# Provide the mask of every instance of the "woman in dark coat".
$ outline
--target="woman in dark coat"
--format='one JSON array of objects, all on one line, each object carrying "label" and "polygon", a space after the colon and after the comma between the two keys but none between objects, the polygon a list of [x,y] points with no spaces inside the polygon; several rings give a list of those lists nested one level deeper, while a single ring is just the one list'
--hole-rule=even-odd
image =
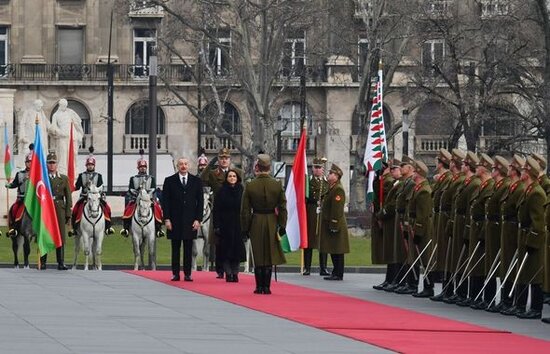
[{"label": "woman in dark coat", "polygon": [[213,220],[215,233],[220,241],[219,246],[221,249],[221,257],[226,275],[226,282],[238,282],[239,263],[246,260],[245,248],[241,233],[240,218],[241,202],[243,190],[242,182],[239,173],[233,169],[229,169],[226,176],[225,182],[214,198]]}]

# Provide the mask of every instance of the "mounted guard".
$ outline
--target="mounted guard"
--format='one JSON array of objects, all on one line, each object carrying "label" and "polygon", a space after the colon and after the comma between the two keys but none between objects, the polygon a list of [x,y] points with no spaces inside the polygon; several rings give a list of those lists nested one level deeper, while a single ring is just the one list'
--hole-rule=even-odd
[{"label": "mounted guard", "polygon": [[[147,161],[141,157],[137,162],[138,173],[130,178],[128,190],[125,197],[126,207],[122,218],[123,220],[123,228],[119,233],[126,238],[129,234],[129,231],[131,224],[132,217],[136,209],[136,200],[141,188],[148,192],[147,193],[152,194],[156,191],[156,186],[155,177],[147,173]],[[161,228],[163,216],[161,207],[156,196],[153,199],[155,223],[155,232],[157,237],[161,237],[165,235]]]},{"label": "mounted guard", "polygon": [[[75,204],[72,211],[72,221],[73,233],[78,232],[85,204],[88,194],[90,186],[94,185],[100,189],[103,185],[102,175],[95,171],[96,159],[91,154],[86,160],[86,171],[79,174],[75,186],[75,190],[80,190],[79,200]],[[114,233],[114,230],[111,225],[111,209],[106,201],[105,194],[102,194],[100,201],[101,207],[102,208],[105,220],[105,234],[110,235]],[[72,237],[71,233],[68,234]]]},{"label": "mounted guard", "polygon": [[25,156],[25,169],[17,172],[13,181],[5,184],[5,187],[10,189],[17,188],[17,198],[13,205],[10,208],[8,218],[9,230],[7,234],[8,237],[13,237],[17,236],[18,232],[25,209],[24,203],[24,199],[27,187],[27,181],[29,177],[29,174],[32,157],[32,151]]}]

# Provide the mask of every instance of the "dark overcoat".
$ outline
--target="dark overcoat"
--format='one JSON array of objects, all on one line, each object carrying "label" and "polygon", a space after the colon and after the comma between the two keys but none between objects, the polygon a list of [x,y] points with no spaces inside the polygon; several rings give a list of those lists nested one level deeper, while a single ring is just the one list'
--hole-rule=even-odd
[{"label": "dark overcoat", "polygon": [[434,214],[433,219],[433,242],[438,245],[434,259],[435,264],[434,265],[436,271],[443,271],[448,241],[447,235],[445,235],[444,228],[440,228],[439,225],[443,223],[447,224],[449,212],[443,213],[441,210],[441,200],[444,192],[449,186],[453,177],[451,171],[445,171],[444,173],[440,174],[433,186],[432,194]]},{"label": "dark overcoat", "polygon": [[387,264],[400,263],[403,257],[402,248],[401,234],[399,230],[396,230],[396,203],[397,193],[401,184],[402,184],[401,180],[394,180],[393,186],[384,197],[383,203],[383,207],[377,216],[378,220],[381,220],[383,227],[383,262]]},{"label": "dark overcoat", "polygon": [[246,260],[245,248],[242,235],[240,223],[240,215],[241,203],[243,191],[243,187],[241,183],[231,186],[226,183],[220,189],[214,200],[213,217],[214,228],[219,231],[218,236],[220,239],[219,245],[221,249],[221,261],[237,261],[241,262]]},{"label": "dark overcoat", "polygon": [[[501,214],[502,222],[500,239],[501,249],[501,263],[499,271],[501,279],[504,279],[507,271],[512,262],[513,256],[517,249],[518,237],[518,232],[519,228],[517,216],[519,201],[523,194],[525,189],[525,185],[521,180],[517,180],[508,188],[501,201]],[[513,281],[516,272],[512,272],[507,281]]]},{"label": "dark overcoat", "polygon": [[55,206],[56,214],[59,226],[60,233],[62,237],[63,243],[65,243],[66,228],[65,226],[68,219],[69,221],[71,217],[72,199],[69,181],[67,176],[62,174],[56,173],[52,179],[50,176],[50,183]]},{"label": "dark overcoat", "polygon": [[170,220],[172,225],[172,230],[167,232],[167,238],[177,240],[190,240],[197,237],[197,231],[193,229],[192,225],[195,220],[201,221],[203,217],[203,206],[204,202],[202,181],[198,177],[188,173],[187,183],[185,187],[182,185],[179,173],[175,173],[165,179],[163,189],[161,202],[164,220]]},{"label": "dark overcoat", "polygon": [[[477,262],[484,253],[485,251],[485,211],[487,201],[493,193],[494,179],[489,179],[484,181],[474,193],[470,202],[470,227],[468,235],[468,255],[472,260],[466,272],[471,271],[471,276],[480,276],[484,275],[484,262],[482,261]],[[479,241],[479,247],[475,248]]]},{"label": "dark overcoat", "polygon": [[327,194],[323,200],[321,215],[322,222],[320,244],[320,252],[335,254],[344,254],[350,252],[348,231],[347,224],[344,212],[344,208],[346,200],[345,192],[340,182],[336,182],[333,186],[330,186]]},{"label": "dark overcoat", "polygon": [[421,257],[424,266],[427,266],[434,247],[433,241],[428,247],[428,244],[432,238],[433,234],[433,201],[431,197],[432,190],[427,180],[423,180],[422,182],[416,184],[413,190],[413,194],[409,204],[409,216],[410,228],[413,238],[412,242],[408,243],[413,247],[412,254],[415,259],[425,248],[425,250]]},{"label": "dark overcoat", "polygon": [[[489,271],[500,248],[500,231],[502,222],[501,221],[500,207],[501,201],[510,184],[510,180],[506,177],[495,183],[493,188],[493,192],[487,201],[486,205],[485,238],[485,250],[486,254],[485,259],[485,274],[489,276]],[[495,272],[494,277],[498,276],[498,272]]]},{"label": "dark overcoat", "polygon": [[[384,255],[384,241],[383,228],[379,224],[378,214],[381,209],[380,200],[380,178],[375,178],[373,182],[373,209],[374,211],[372,220],[371,235],[371,252],[372,264],[385,264]],[[382,180],[382,186],[383,200],[393,186],[394,180],[392,176],[388,173],[380,177]]]},{"label": "dark overcoat", "polygon": [[323,178],[319,179],[313,176],[311,176],[309,184],[309,196],[306,200],[308,242],[308,248],[315,249],[319,249],[320,220],[320,203],[322,198],[328,191],[328,182]]}]

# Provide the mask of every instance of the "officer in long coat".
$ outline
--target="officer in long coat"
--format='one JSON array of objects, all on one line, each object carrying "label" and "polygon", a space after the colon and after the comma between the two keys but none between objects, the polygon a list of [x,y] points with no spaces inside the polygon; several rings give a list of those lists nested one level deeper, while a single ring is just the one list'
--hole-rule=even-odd
[{"label": "officer in long coat", "polygon": [[[328,192],[328,183],[324,174],[324,166],[327,160],[326,158],[316,158],[313,159],[312,170],[312,175],[309,179],[309,197],[306,198],[306,205],[308,237],[308,247],[304,249],[304,271],[303,275],[310,275],[313,249],[319,249],[320,219],[320,214],[322,199],[324,195]],[[327,254],[319,251],[319,267],[321,276],[328,276],[329,274],[326,268],[327,264]]]},{"label": "officer in long coat", "polygon": [[[498,306],[487,309],[490,312],[499,312],[505,315],[514,315],[517,309],[513,306],[513,298],[508,296],[510,292],[512,283],[515,277],[515,270],[517,266],[511,269],[510,268],[515,256],[517,259],[517,250],[519,226],[517,216],[519,202],[523,195],[525,190],[525,184],[520,178],[521,174],[521,170],[525,163],[525,159],[518,155],[514,155],[510,163],[508,173],[511,184],[501,200],[501,213],[502,217],[501,232],[501,264],[499,270],[501,282],[503,282],[503,286],[501,292],[501,301]],[[508,272],[508,278],[504,281]]]},{"label": "officer in long coat", "polygon": [[320,252],[330,253],[333,266],[333,270],[331,275],[324,278],[326,280],[343,280],[344,270],[344,254],[350,253],[348,229],[344,211],[346,200],[345,192],[340,180],[343,175],[343,171],[336,165],[332,164],[327,177],[329,185],[329,190],[323,201],[321,212],[322,222],[321,221]]},{"label": "officer in long coat", "polygon": [[244,237],[250,237],[255,266],[254,270],[256,283],[255,294],[272,294],[270,289],[272,270],[272,266],[287,263],[279,239],[279,235],[285,235],[287,219],[286,198],[281,183],[274,178],[270,176],[271,164],[271,156],[264,154],[259,154],[255,166],[256,178],[246,184],[242,199],[241,210],[241,229]]},{"label": "officer in long coat", "polygon": [[457,190],[463,183],[465,178],[461,170],[462,163],[465,157],[465,153],[461,150],[457,149],[453,149],[451,155],[450,166],[450,170],[452,174],[452,178],[441,194],[439,206],[440,213],[437,226],[438,239],[443,238],[447,239],[442,243],[446,246],[442,254],[438,245],[438,266],[443,268],[443,280],[442,287],[443,291],[439,294],[430,298],[432,301],[443,301],[445,297],[449,297],[453,295],[453,286],[448,285],[450,280],[451,266],[451,256],[452,236],[455,213],[454,207],[454,200]]},{"label": "officer in long coat", "polygon": [[[415,185],[410,203],[409,210],[410,235],[413,241],[411,244],[414,250],[415,259],[419,256],[425,271],[430,267],[428,263],[433,253],[433,222],[432,218],[433,206],[433,202],[431,196],[432,190],[427,179],[428,167],[421,161],[416,161],[414,177]],[[423,291],[412,294],[415,297],[426,298],[434,295],[433,285],[434,287],[433,274],[429,273],[424,279],[424,286]]]},{"label": "officer in long coat", "polygon": [[[499,274],[497,266],[500,259],[496,259],[497,255],[501,249],[500,242],[500,237],[502,221],[501,212],[501,202],[510,184],[510,180],[508,177],[508,160],[498,155],[493,158],[494,162],[491,175],[494,181],[495,181],[492,194],[487,201],[486,206],[485,235],[485,247],[484,272],[487,278],[487,283],[483,295],[483,308],[486,308],[492,300],[496,293],[496,279]],[[493,273],[492,277],[490,274],[491,270]],[[494,307],[497,305],[493,304],[490,306]]]},{"label": "officer in long coat", "polygon": [[[57,219],[62,240],[62,245],[56,249],[57,270],[65,270],[69,269],[64,264],[64,246],[66,238],[66,230],[65,225],[69,223],[71,219],[71,214],[72,200],[70,187],[68,177],[65,175],[59,174],[57,170],[57,158],[56,154],[52,152],[47,155],[47,165],[52,195],[54,202]],[[46,269],[47,261],[47,254],[41,257],[41,269]]]},{"label": "officer in long coat", "polygon": [[483,287],[484,274],[484,263],[482,258],[486,257],[485,245],[486,247],[485,237],[486,203],[493,193],[494,181],[491,177],[491,173],[494,162],[487,154],[481,153],[479,157],[479,162],[476,168],[476,175],[480,180],[481,183],[478,189],[473,194],[470,204],[470,226],[468,238],[468,257],[471,259],[469,267],[465,269],[465,273],[470,273],[469,290],[469,296],[467,300],[456,304],[462,306],[470,306],[475,309],[483,309],[487,307],[483,301],[482,297],[478,298],[477,302],[473,302]]},{"label": "officer in long coat", "polygon": [[[519,224],[518,253],[519,257],[522,261],[519,269],[518,285],[515,291],[517,294],[517,300],[516,305],[517,309],[516,316],[522,319],[540,319],[542,314],[543,300],[542,284],[543,278],[543,252],[545,231],[544,218],[544,205],[546,202],[546,193],[540,185],[537,179],[541,173],[541,168],[537,161],[531,157],[527,157],[522,173],[521,178],[526,183],[526,190],[520,201],[518,211],[518,218]],[[531,307],[528,312],[525,307],[527,302],[528,288],[530,284],[531,290]]]},{"label": "officer in long coat", "polygon": [[[228,148],[221,148],[218,153],[218,165],[215,169],[207,165],[201,172],[200,177],[204,187],[210,187],[212,191],[212,205],[214,202],[214,197],[221,188],[225,180],[227,172],[231,168],[235,170],[240,176],[242,181],[244,176],[242,170],[231,165],[231,155]],[[208,241],[211,246],[211,249],[215,255],[215,267],[217,275],[220,279],[224,277],[224,272],[223,263],[221,260],[220,248],[215,247],[218,242],[217,237],[215,236],[213,224],[211,224],[209,230]]]}]

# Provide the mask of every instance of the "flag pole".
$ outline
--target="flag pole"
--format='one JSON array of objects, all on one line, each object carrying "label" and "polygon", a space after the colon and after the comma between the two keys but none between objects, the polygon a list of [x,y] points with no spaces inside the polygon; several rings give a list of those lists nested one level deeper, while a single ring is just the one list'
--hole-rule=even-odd
[{"label": "flag pole", "polygon": [[[10,189],[6,188],[6,214],[8,222],[8,229],[9,227],[9,203],[10,205],[9,198],[9,190]],[[9,143],[7,139],[7,133],[6,136],[6,141],[4,142],[5,146],[5,149],[9,148]],[[7,183],[11,183],[11,174],[10,176],[6,175],[6,177]],[[4,128],[6,132],[7,130],[7,122],[4,122]],[[9,162],[11,165],[11,160]],[[3,162],[6,163],[6,161]]]},{"label": "flag pole", "polygon": [[[381,58],[379,61],[378,72],[379,80],[378,89],[380,94],[379,97],[381,123],[384,128],[384,139],[385,139],[385,129],[383,109],[383,66]],[[379,180],[380,185],[379,188],[379,195],[380,209],[383,205],[384,192],[383,187],[384,183],[383,174],[381,174]],[[379,140],[380,150],[382,153],[381,159],[382,163],[386,160],[385,157],[386,152],[383,149],[383,144],[385,144],[385,140],[380,139]],[[383,173],[383,166],[382,171]]]},{"label": "flag pole", "polygon": [[[302,118],[301,116],[302,122],[302,126],[301,135],[303,135],[307,128],[307,122],[305,118],[305,109],[302,109]],[[304,248],[301,247],[301,257],[300,274],[303,274],[304,270],[305,261],[304,260]],[[307,158],[306,160],[306,164],[305,168],[307,172]],[[304,106],[305,106],[305,104],[301,104]]]},{"label": "flag pole", "polygon": [[[42,265],[41,262],[40,250],[39,243],[38,245],[39,240],[37,238],[37,266],[38,270],[41,270]],[[39,124],[39,116],[37,112],[35,119],[35,131],[36,133],[36,129],[40,129]],[[33,154],[32,160],[36,158],[36,154]]]}]

